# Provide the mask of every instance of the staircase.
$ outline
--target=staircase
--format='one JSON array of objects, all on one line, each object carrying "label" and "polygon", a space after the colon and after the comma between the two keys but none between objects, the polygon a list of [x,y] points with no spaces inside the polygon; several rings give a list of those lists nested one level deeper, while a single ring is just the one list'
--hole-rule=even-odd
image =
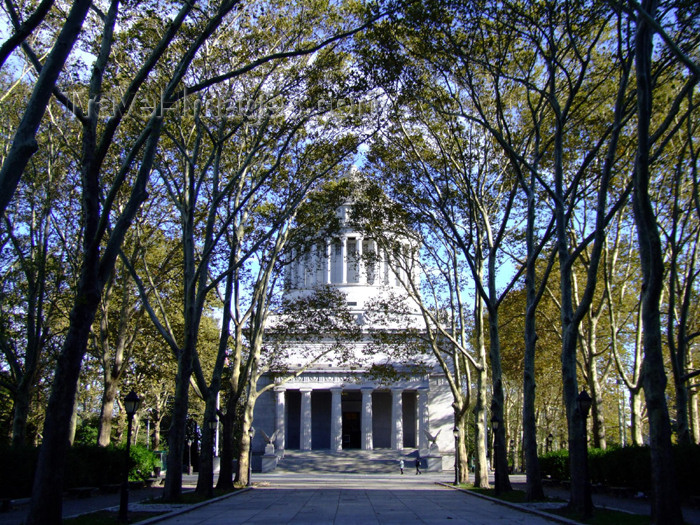
[{"label": "staircase", "polygon": [[356,473],[360,474],[395,473],[399,471],[399,459],[403,457],[406,471],[411,468],[417,452],[413,449],[406,449],[402,451],[386,450],[374,450],[370,451],[358,450],[345,450],[338,452],[327,450],[302,451],[294,450],[286,450],[283,458],[279,460],[275,473]]}]

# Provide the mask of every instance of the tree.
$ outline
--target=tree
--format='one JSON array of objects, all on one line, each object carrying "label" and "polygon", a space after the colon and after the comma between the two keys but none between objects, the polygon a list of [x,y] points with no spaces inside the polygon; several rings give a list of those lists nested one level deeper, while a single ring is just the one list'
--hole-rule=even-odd
[{"label": "tree", "polygon": [[635,291],[636,259],[639,255],[634,251],[633,234],[633,227],[627,228],[620,215],[613,224],[604,249],[602,270],[610,333],[610,347],[618,375],[620,379],[629,393],[631,437],[634,444],[639,446],[643,445],[643,425],[641,387],[642,343],[642,328],[639,316],[641,305],[637,299],[631,300],[629,295]]},{"label": "tree", "polygon": [[[95,104],[103,93],[104,74],[108,66],[112,48],[114,30],[119,13],[118,2],[114,0],[105,16],[98,54],[90,81],[89,95],[92,102],[86,116],[78,107],[71,106],[82,126],[81,162],[82,224],[81,269],[69,326],[58,361],[44,427],[44,439],[38,460],[33,489],[33,496],[27,523],[58,523],[61,517],[61,491],[64,468],[64,451],[68,440],[71,416],[82,359],[86,351],[89,334],[103,288],[112,270],[126,232],[147,194],[145,190],[162,127],[161,108],[155,111],[124,157],[124,161],[112,180],[105,180],[103,168],[105,158],[124,113],[164,51],[173,40],[185,18],[193,8],[193,4],[185,3],[128,87],[127,94],[103,128],[98,128],[98,109]],[[221,5],[215,14],[205,22],[198,36],[187,45],[176,65],[163,93],[164,100],[169,100],[180,84],[196,52],[219,26],[235,2],[228,2]],[[133,180],[126,181],[133,162],[142,149],[142,160]],[[119,210],[113,209],[118,191],[127,191],[126,204]]]},{"label": "tree", "polygon": [[[92,2],[88,0],[77,0],[73,3],[62,27],[45,62],[38,69],[38,76],[30,98],[27,103],[21,120],[15,131],[11,146],[0,168],[0,216],[4,214],[31,157],[37,150],[36,134],[53,93],[54,87],[68,57],[80,33],[84,21]],[[52,2],[42,2],[33,14],[24,23],[20,20],[12,2],[7,2],[15,32],[3,46],[2,53],[6,58],[10,51],[39,25],[51,6]]]},{"label": "tree", "polygon": [[[666,378],[663,359],[659,308],[664,272],[660,239],[653,208],[649,195],[652,103],[653,94],[652,75],[652,29],[646,18],[638,17],[636,21],[635,52],[638,134],[634,173],[633,206],[643,278],[641,315],[643,327],[644,361],[642,367],[642,378],[649,420],[653,493],[652,508],[652,522],[674,524],[683,522],[681,508],[678,501],[671,448],[671,425],[665,398]],[[656,1],[645,0],[641,6],[654,20],[656,14]]]},{"label": "tree", "polygon": [[[57,114],[55,105],[49,112],[52,119],[39,130],[38,139],[44,147],[40,154],[35,156],[18,188],[18,198],[6,210],[2,223],[3,312],[0,333],[0,351],[10,372],[5,385],[12,393],[13,405],[12,444],[17,446],[33,442],[27,428],[30,415],[30,402],[47,365],[47,352],[56,344],[62,330],[61,323],[64,312],[62,302],[66,295],[69,278],[62,266],[67,254],[55,226],[55,215],[67,202],[62,196],[69,192],[70,180],[66,174],[72,162],[61,154],[60,128],[66,122]],[[15,119],[13,101],[27,93],[22,84],[16,84],[6,90],[8,111],[3,119],[6,130],[12,127]]]}]

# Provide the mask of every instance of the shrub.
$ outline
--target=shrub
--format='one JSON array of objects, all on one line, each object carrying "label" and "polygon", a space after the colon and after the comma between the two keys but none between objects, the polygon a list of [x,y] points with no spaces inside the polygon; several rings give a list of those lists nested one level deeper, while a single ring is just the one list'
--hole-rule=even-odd
[{"label": "shrub", "polygon": [[[648,492],[651,487],[651,463],[649,446],[629,446],[627,447],[612,447],[605,450],[599,449],[589,449],[589,472],[591,482],[613,487],[630,487],[638,491]],[[700,493],[700,480],[696,475],[700,468],[700,445],[681,445],[673,447],[674,459],[678,491],[683,498]],[[568,450],[561,450],[540,456],[540,466],[543,476],[561,480],[569,480]]]},{"label": "shrub", "polygon": [[160,457],[152,451],[141,445],[133,445],[130,450],[130,466],[129,479],[133,481],[145,480],[148,479],[153,471],[155,466],[160,464]]},{"label": "shrub", "polygon": [[0,464],[2,467],[2,472],[0,472],[0,498],[16,498],[25,497],[31,494],[33,479],[38,453],[38,449],[34,447],[8,447],[0,447]]},{"label": "shrub", "polygon": [[[64,483],[64,488],[89,486],[98,487],[120,483],[123,475],[125,452],[123,446],[99,447],[95,445],[76,445],[67,450]],[[0,463],[2,470],[0,477],[0,498],[17,498],[30,496],[38,454],[38,448],[30,447],[11,448],[3,446],[0,450]],[[131,446],[130,455],[130,468],[129,479],[135,481],[149,478],[157,458],[156,454],[142,446]]]},{"label": "shrub", "polygon": [[564,480],[569,478],[569,471],[568,450],[560,450],[547,453],[539,458],[541,472],[543,477],[547,477],[558,480]]},{"label": "shrub", "polygon": [[98,431],[97,422],[93,419],[87,419],[80,422],[76,429],[74,441],[74,445],[93,445],[97,443]]}]

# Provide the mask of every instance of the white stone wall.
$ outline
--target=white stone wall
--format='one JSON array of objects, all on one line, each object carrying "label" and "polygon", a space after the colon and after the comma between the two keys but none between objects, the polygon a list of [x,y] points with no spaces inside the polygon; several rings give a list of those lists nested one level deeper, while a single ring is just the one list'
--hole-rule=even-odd
[{"label": "white stone wall", "polygon": [[454,414],[452,406],[453,397],[449,386],[445,377],[441,375],[430,375],[429,404],[431,434],[434,436],[439,432],[437,442],[439,449],[443,455],[443,470],[454,469],[454,437],[453,433],[454,425]]}]

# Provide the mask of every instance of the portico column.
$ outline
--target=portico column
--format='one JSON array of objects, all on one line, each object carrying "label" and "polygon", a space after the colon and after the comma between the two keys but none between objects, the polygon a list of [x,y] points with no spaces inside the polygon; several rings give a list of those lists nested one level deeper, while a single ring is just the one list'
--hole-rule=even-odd
[{"label": "portico column", "polygon": [[373,388],[361,388],[362,398],[361,430],[361,436],[362,440],[361,445],[361,450],[373,450],[372,417],[372,396]]},{"label": "portico column", "polygon": [[347,283],[347,274],[348,276],[347,267],[348,263],[347,250],[347,237],[341,237],[341,269],[342,267],[341,281],[342,285]]},{"label": "portico column", "polygon": [[418,418],[419,438],[419,449],[423,450],[428,448],[428,439],[426,435],[426,431],[429,431],[428,410],[428,388],[418,388]]},{"label": "portico column", "polygon": [[391,420],[392,418],[391,448],[394,450],[403,450],[403,418],[402,399],[403,389],[395,387],[391,389],[392,399]]},{"label": "portico column", "polygon": [[276,396],[276,422],[275,429],[277,433],[276,440],[276,452],[278,456],[282,457],[284,456],[285,442],[285,396],[286,388],[282,386],[278,386],[273,389]]},{"label": "portico column", "polygon": [[326,245],[326,254],[325,277],[325,284],[332,284],[332,246],[329,241]]},{"label": "portico column", "polygon": [[358,284],[366,284],[367,282],[366,274],[365,269],[365,265],[363,259],[363,238],[358,235],[356,242],[357,271],[358,279]]},{"label": "portico column", "polygon": [[302,398],[301,399],[301,424],[300,447],[302,451],[307,451],[311,450],[311,428],[312,430],[311,421],[311,388],[304,388],[300,390]]},{"label": "portico column", "polygon": [[332,395],[331,418],[331,450],[336,451],[342,451],[342,400],[341,396],[342,392],[342,387],[330,388]]}]

